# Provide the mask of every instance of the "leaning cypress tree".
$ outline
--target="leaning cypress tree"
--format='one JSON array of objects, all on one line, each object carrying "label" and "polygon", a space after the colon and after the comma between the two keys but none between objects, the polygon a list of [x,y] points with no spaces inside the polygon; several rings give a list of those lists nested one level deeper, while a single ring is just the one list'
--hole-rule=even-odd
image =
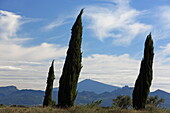
[{"label": "leaning cypress tree", "polygon": [[58,106],[61,107],[70,107],[74,105],[74,102],[77,95],[77,84],[79,76],[82,66],[81,62],[82,60],[81,44],[82,40],[82,21],[81,17],[83,12],[83,9],[82,9],[75,22],[72,28],[72,32],[71,39],[69,44],[69,48],[68,49],[66,58],[63,70],[59,83],[58,101]]},{"label": "leaning cypress tree", "polygon": [[44,101],[43,102],[43,106],[51,106],[53,104],[52,97],[53,84],[54,78],[55,80],[54,69],[54,61],[53,59],[50,69],[49,67],[49,71],[47,81],[47,85],[45,93]]},{"label": "leaning cypress tree", "polygon": [[141,62],[141,66],[139,75],[136,81],[133,93],[133,107],[138,110],[138,109],[142,109],[145,108],[146,103],[147,101],[148,95],[150,91],[150,88],[153,76],[152,74],[153,72],[152,73],[152,68],[154,53],[153,41],[152,39],[151,32],[147,37],[146,41],[145,42],[144,57]]}]

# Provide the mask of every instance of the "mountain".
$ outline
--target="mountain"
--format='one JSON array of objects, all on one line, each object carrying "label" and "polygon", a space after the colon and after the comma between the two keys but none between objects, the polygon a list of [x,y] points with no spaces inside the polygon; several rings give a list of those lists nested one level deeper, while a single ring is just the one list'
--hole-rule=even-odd
[{"label": "mountain", "polygon": [[[87,104],[89,102],[100,100],[102,100],[101,106],[108,107],[106,106],[111,106],[113,102],[112,99],[117,97],[118,96],[123,95],[127,95],[131,97],[132,97],[133,88],[131,87],[126,86],[121,88],[120,88],[111,92],[106,92],[99,94],[93,93],[95,92],[90,92],[86,91],[78,93],[78,96],[76,100],[76,104]],[[153,96],[157,95],[160,98],[162,98],[166,101],[162,104],[160,105],[166,107],[170,108],[170,93],[166,92],[162,90],[157,90],[155,91],[150,93],[149,96]]]},{"label": "mountain", "polygon": [[150,93],[150,97],[151,96],[157,95],[160,99],[161,98],[165,99],[165,103],[162,104],[162,106],[166,106],[170,107],[170,93],[166,92],[162,90],[159,89],[155,91]]},{"label": "mountain", "polygon": [[115,90],[121,87],[117,87],[115,86],[109,85],[99,82],[89,79],[86,79],[78,83],[78,92],[89,91],[90,92],[94,92],[98,94],[105,92],[110,92]]},{"label": "mountain", "polygon": [[14,86],[9,86],[5,87],[0,87],[0,104],[9,105],[26,105],[30,106],[43,104],[42,103],[42,102],[44,95],[44,91],[36,90],[19,90]]},{"label": "mountain", "polygon": [[[106,92],[99,94],[95,94],[97,93],[85,91],[78,93],[78,96],[76,100],[76,104],[87,104],[87,102],[95,101],[100,100],[102,100],[101,106],[108,107],[106,106],[111,106],[112,104],[112,99],[117,97],[118,96],[123,95],[127,95],[131,96],[133,91],[133,88],[126,86],[115,90],[111,92]],[[85,101],[82,100],[84,99]]]},{"label": "mountain", "polygon": [[11,93],[19,90],[14,86],[10,86],[6,87],[0,87],[0,98],[4,96],[5,95],[11,94]]},{"label": "mountain", "polygon": [[[108,85],[95,81],[88,79],[85,80],[79,83],[78,88],[79,91],[76,99],[75,104],[86,104],[93,101],[102,100],[101,106],[112,106],[112,99],[115,98],[120,95],[127,95],[132,96],[133,88],[131,87],[126,86],[121,88]],[[25,90],[27,89],[20,90],[16,88],[18,87],[12,86],[9,86],[5,87],[0,87],[0,104],[11,105],[24,105],[31,106],[38,105],[42,105],[43,100],[44,96],[44,91],[38,90]],[[157,90],[155,91],[150,93],[150,97],[151,96],[157,95],[160,99],[161,98],[165,99],[165,103],[161,104],[163,105],[161,106],[170,107],[170,93],[161,90]],[[54,99],[57,103],[57,97],[58,93],[55,89],[53,92],[53,101]],[[98,85],[100,86],[96,86],[96,90],[95,88],[95,85],[99,84]],[[95,90],[93,91],[92,89],[94,88]],[[92,88],[89,87],[91,86]],[[100,89],[101,91],[98,90]],[[115,89],[116,88],[118,89]],[[108,91],[110,92],[107,92]],[[100,92],[102,93],[99,93]]]},{"label": "mountain", "polygon": [[[96,81],[90,79],[86,79],[78,83],[77,89],[79,93],[80,92],[87,91],[97,93],[98,94],[106,92],[111,92],[119,88],[121,87],[119,87],[106,84]],[[58,88],[54,88],[54,91],[58,91]]]}]

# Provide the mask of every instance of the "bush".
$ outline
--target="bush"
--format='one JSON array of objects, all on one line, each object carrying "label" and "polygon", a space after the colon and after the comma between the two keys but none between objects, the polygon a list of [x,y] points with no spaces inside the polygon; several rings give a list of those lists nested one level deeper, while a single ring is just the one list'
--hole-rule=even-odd
[{"label": "bush", "polygon": [[92,108],[93,107],[97,107],[101,104],[102,100],[97,100],[99,101],[93,101],[87,104],[87,106]]},{"label": "bush", "polygon": [[130,97],[131,96],[119,96],[115,99],[113,99],[113,107],[118,107],[122,109],[129,109],[127,108],[131,107],[132,103],[132,101]]},{"label": "bush", "polygon": [[161,98],[159,99],[160,98],[156,95],[157,96],[150,96],[147,100],[147,104],[148,104],[152,105],[156,107],[160,106],[160,104],[164,103],[165,100]]}]

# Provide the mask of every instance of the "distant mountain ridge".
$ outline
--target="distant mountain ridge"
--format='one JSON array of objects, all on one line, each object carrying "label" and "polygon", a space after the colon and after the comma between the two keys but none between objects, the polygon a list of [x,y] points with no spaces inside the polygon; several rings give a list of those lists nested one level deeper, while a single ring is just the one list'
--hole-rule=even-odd
[{"label": "distant mountain ridge", "polygon": [[[112,106],[112,99],[117,97],[118,96],[123,95],[127,95],[131,97],[132,97],[133,87],[130,87],[126,86],[121,88],[120,88],[111,92],[106,92],[99,94],[93,93],[95,92],[90,92],[86,91],[82,92],[79,93],[77,98],[76,100],[76,104],[87,104],[89,102],[93,101],[102,100],[101,106],[107,107],[108,106]],[[149,96],[153,96],[157,95],[160,99],[161,98],[165,99],[165,103],[161,104],[162,106],[170,108],[170,93],[166,92],[162,90],[157,90],[155,91],[150,93]]]},{"label": "distant mountain ridge", "polygon": [[[131,87],[126,86],[121,88],[105,84],[92,80],[86,79],[88,80],[81,81],[78,86],[78,90],[79,90],[76,100],[75,104],[86,104],[89,102],[98,100],[102,100],[101,106],[112,106],[112,99],[115,98],[120,95],[127,95],[132,96],[133,88]],[[28,89],[20,90],[16,88],[18,87],[12,86],[8,86],[6,87],[0,87],[0,104],[11,105],[25,105],[29,106],[42,105],[43,100],[44,96],[44,91],[38,90],[26,90]],[[163,104],[162,105],[170,108],[170,93],[169,93],[159,89],[155,91],[150,93],[150,96],[158,95],[159,98],[161,98],[165,99],[165,103]],[[54,92],[53,90],[53,99],[57,101],[57,93],[59,93],[55,90]],[[97,84],[99,85],[94,92],[93,89]],[[89,88],[87,88],[91,85],[91,89]],[[100,88],[101,91],[97,90]],[[88,87],[87,86],[86,88],[86,83],[87,85]],[[95,84],[94,86],[92,85]],[[104,88],[101,88],[102,87]]]},{"label": "distant mountain ridge", "polygon": [[18,90],[16,86],[8,86],[6,87],[0,87],[0,95],[1,93],[0,97],[1,95],[12,94],[10,93],[14,92]]},{"label": "distant mountain ridge", "polygon": [[[119,88],[121,87],[119,87],[106,84],[93,80],[89,79],[86,79],[82,81],[78,83],[78,84],[77,88],[78,92],[89,91],[90,92],[94,92],[98,94],[106,92],[111,92]],[[58,91],[58,88],[54,88],[54,91]]]},{"label": "distant mountain ridge", "polygon": [[86,79],[84,80],[80,82],[79,82],[78,86],[78,90],[79,92],[86,91],[94,92],[98,94],[105,92],[110,92],[115,90],[119,88],[120,88],[120,87],[109,85],[99,82],[89,79]]}]

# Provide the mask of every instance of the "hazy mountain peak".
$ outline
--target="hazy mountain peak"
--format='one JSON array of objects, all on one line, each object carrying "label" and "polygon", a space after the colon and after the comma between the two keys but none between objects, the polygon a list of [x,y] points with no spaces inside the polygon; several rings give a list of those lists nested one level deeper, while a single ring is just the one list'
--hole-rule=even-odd
[{"label": "hazy mountain peak", "polygon": [[17,88],[16,86],[6,86],[4,87],[0,87],[0,93],[1,95],[4,94],[6,95],[19,90]]},{"label": "hazy mountain peak", "polygon": [[158,89],[155,91],[151,93],[158,94],[170,94],[170,93],[167,92],[160,89]]},{"label": "hazy mountain peak", "polygon": [[[121,88],[110,85],[105,84],[94,80],[88,79],[86,79],[78,83],[78,95],[76,99],[76,104],[87,104],[87,103],[92,101],[93,100],[102,100],[102,102],[101,106],[111,106],[112,104],[112,99],[117,97],[118,96],[123,95],[127,95],[132,96],[133,88],[134,87],[125,86]],[[14,104],[19,105],[41,105],[44,97],[45,92],[44,91],[36,90],[31,90],[27,89],[19,90],[14,86],[8,86],[4,87],[0,87],[0,102],[1,104],[10,105]],[[161,98],[165,99],[165,103],[161,104],[166,107],[170,107],[170,93],[166,92],[162,90],[158,89],[157,91],[151,92],[149,96],[153,96],[156,95],[160,98]],[[57,91],[54,91],[53,94],[53,98],[56,102],[57,100]]]},{"label": "hazy mountain peak", "polygon": [[78,83],[78,90],[79,92],[86,91],[94,92],[99,94],[100,93],[107,92],[111,92],[119,88],[121,87],[119,87],[106,84],[93,80],[89,79],[86,79]]}]

